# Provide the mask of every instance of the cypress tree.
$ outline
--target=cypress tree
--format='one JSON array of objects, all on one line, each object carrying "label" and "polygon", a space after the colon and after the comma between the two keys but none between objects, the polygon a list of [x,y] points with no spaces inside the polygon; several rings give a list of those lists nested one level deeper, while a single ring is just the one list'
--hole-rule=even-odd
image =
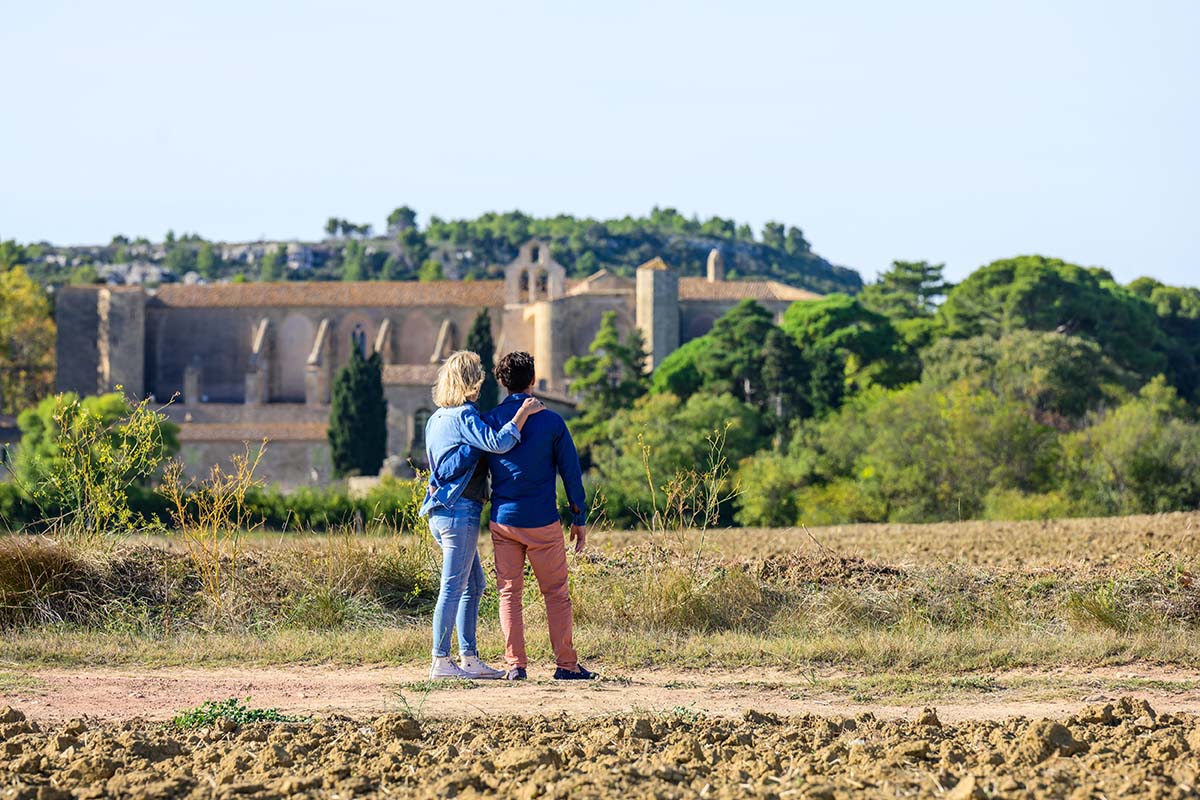
[{"label": "cypress tree", "polygon": [[330,420],[328,432],[334,475],[339,478],[349,475],[374,475],[378,473],[386,454],[387,430],[386,426],[387,406],[382,383],[382,362],[377,352],[364,358],[365,334],[355,332],[350,362],[338,372],[332,390]]},{"label": "cypress tree", "polygon": [[497,405],[499,392],[498,385],[493,373],[495,357],[495,349],[492,335],[489,311],[485,308],[475,317],[466,341],[466,349],[474,352],[480,357],[484,373],[484,381],[477,404],[480,411],[488,411]]}]

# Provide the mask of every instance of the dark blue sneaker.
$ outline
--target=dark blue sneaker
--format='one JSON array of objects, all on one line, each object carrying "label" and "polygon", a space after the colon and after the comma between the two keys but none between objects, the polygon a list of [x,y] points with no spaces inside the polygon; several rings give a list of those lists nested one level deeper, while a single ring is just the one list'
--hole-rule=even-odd
[{"label": "dark blue sneaker", "polygon": [[570,671],[560,667],[555,669],[554,680],[592,680],[598,678],[597,674],[589,671],[581,665],[577,665],[577,671]]},{"label": "dark blue sneaker", "polygon": [[525,668],[521,667],[516,667],[508,670],[504,678],[509,681],[523,681],[527,679],[527,673]]}]

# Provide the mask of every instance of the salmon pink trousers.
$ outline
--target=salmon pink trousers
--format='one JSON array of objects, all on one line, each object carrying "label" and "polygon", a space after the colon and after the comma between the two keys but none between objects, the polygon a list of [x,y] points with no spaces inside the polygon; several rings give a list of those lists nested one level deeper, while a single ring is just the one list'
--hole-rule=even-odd
[{"label": "salmon pink trousers", "polygon": [[527,557],[545,601],[550,638],[557,666],[572,671],[577,670],[578,660],[572,641],[572,607],[569,593],[567,560],[562,526],[559,522],[536,528],[523,528],[490,522],[490,529],[494,550],[499,600],[500,623],[506,646],[506,661],[510,668],[527,666],[522,603],[525,561]]}]

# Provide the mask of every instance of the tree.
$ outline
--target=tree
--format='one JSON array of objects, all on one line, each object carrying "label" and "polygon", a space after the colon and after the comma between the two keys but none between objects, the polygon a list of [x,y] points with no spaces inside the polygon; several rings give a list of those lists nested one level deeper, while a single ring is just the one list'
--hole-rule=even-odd
[{"label": "tree", "polygon": [[364,249],[361,243],[352,240],[347,242],[342,252],[343,259],[342,270],[342,280],[347,282],[362,281],[366,279],[364,259]]},{"label": "tree", "polygon": [[418,280],[422,282],[427,282],[440,281],[445,279],[443,268],[441,262],[431,259],[423,262],[418,273]]},{"label": "tree", "polygon": [[81,264],[73,270],[68,281],[72,285],[90,285],[100,283],[100,277],[97,268],[92,264]]},{"label": "tree", "polygon": [[574,425],[580,447],[586,451],[603,436],[608,423],[618,411],[628,408],[647,391],[649,381],[645,371],[646,354],[640,329],[633,327],[623,341],[617,328],[617,312],[608,310],[602,317],[600,328],[589,347],[589,355],[569,357],[564,366],[565,373],[571,380],[571,390],[580,397],[580,414]]},{"label": "tree", "polygon": [[944,264],[931,264],[926,261],[911,262],[905,261],[893,261],[890,269],[880,275],[877,281],[865,287],[857,297],[865,308],[888,317],[893,321],[932,318],[937,309],[937,302],[953,287],[943,278]]},{"label": "tree", "polygon": [[785,226],[778,222],[770,221],[765,224],[762,233],[762,238],[763,244],[771,248],[783,250],[785,246]]},{"label": "tree", "polygon": [[784,314],[780,325],[794,340],[806,358],[816,358],[809,353],[835,351],[840,357],[845,369],[846,390],[851,392],[876,384],[891,387],[917,379],[919,372],[919,360],[904,347],[894,327],[886,317],[864,307],[855,297],[834,293],[818,300],[793,303]]},{"label": "tree", "polygon": [[79,532],[102,536],[126,531],[140,522],[129,506],[129,494],[137,487],[144,487],[163,461],[179,451],[178,428],[164,414],[149,407],[148,399],[133,406],[120,392],[82,398],[70,392],[45,398],[35,407],[24,410],[17,421],[23,433],[15,470],[22,487],[40,507],[44,516],[62,516],[62,523]]},{"label": "tree", "polygon": [[767,335],[761,353],[762,381],[766,410],[764,421],[774,431],[776,449],[782,442],[782,434],[793,419],[810,416],[812,411],[808,384],[810,376],[808,365],[792,339],[778,327],[772,326]]},{"label": "tree", "polygon": [[753,300],[744,300],[717,320],[708,335],[709,346],[700,351],[696,366],[704,382],[703,389],[712,394],[730,393],[738,399],[752,404],[764,411],[768,401],[763,383],[761,350],[768,334],[774,327],[771,313]]},{"label": "tree", "polygon": [[52,318],[50,301],[43,290],[27,275],[22,267],[13,267],[0,273],[0,412],[12,414],[29,407],[47,395],[53,387],[55,360],[55,325]]},{"label": "tree", "polygon": [[1194,412],[1161,376],[1142,387],[1137,396],[1106,415],[1095,424],[1065,438],[1065,457],[1066,491],[1080,504],[1085,512],[1096,515],[1152,513],[1190,509],[1200,506],[1200,424],[1196,424]]},{"label": "tree", "polygon": [[328,236],[332,238],[336,237],[342,226],[342,221],[334,217],[329,217],[325,225],[324,231]]},{"label": "tree", "polygon": [[216,251],[212,243],[206,241],[201,246],[197,254],[195,267],[198,274],[207,279],[213,279],[219,274],[222,264],[222,260],[220,256]]},{"label": "tree", "polygon": [[1117,366],[1094,341],[1078,336],[1053,332],[1019,330],[996,339],[989,336],[940,340],[925,351],[923,380],[944,387],[964,379],[973,388],[990,391],[1007,399],[1024,404],[1037,421],[1065,430],[1079,424],[1087,413],[1121,402],[1138,383],[1137,377]]},{"label": "tree", "polygon": [[194,269],[196,265],[196,251],[188,244],[177,242],[168,247],[165,263],[166,268],[175,275],[181,276]]},{"label": "tree", "polygon": [[485,308],[476,315],[466,341],[466,349],[476,353],[480,358],[484,372],[484,382],[477,403],[480,411],[487,411],[495,407],[499,398],[498,384],[494,376],[495,352],[489,309]]},{"label": "tree", "polygon": [[960,338],[982,335],[997,337],[1022,329],[1063,332],[1083,336],[1095,341],[1116,364],[1148,379],[1167,369],[1167,342],[1151,302],[1116,284],[1108,273],[1040,256],[1024,256],[995,262],[979,269],[948,293],[938,312],[948,336]]},{"label": "tree", "polygon": [[1167,376],[1182,396],[1194,403],[1200,403],[1200,289],[1191,287],[1178,287],[1168,286],[1149,278],[1140,278],[1128,285],[1129,291],[1147,300],[1153,305],[1166,340]]},{"label": "tree", "polygon": [[337,374],[332,390],[328,435],[334,474],[339,478],[351,475],[374,475],[378,473],[386,454],[387,432],[387,406],[382,383],[382,362],[378,353],[365,357],[365,334],[355,333],[349,362]]},{"label": "tree", "polygon": [[1021,404],[959,382],[944,388],[922,382],[891,391],[876,388],[845,404],[838,412],[801,427],[788,452],[805,465],[795,476],[806,489],[795,499],[802,515],[823,521],[898,521],[915,522],[976,517],[983,511],[990,490],[1040,492],[1053,484],[1061,452],[1055,430],[1037,423]]},{"label": "tree", "polygon": [[262,282],[276,282],[283,279],[284,271],[284,259],[281,245],[276,245],[265,252],[262,258],[258,279]]},{"label": "tree", "polygon": [[650,390],[652,394],[672,393],[684,401],[702,388],[704,380],[696,363],[708,358],[707,352],[713,344],[705,335],[688,341],[667,356],[652,372]]},{"label": "tree", "polygon": [[616,412],[608,428],[613,446],[592,448],[592,456],[596,476],[602,489],[608,519],[616,524],[636,525],[641,517],[647,520],[652,512],[651,483],[655,488],[659,509],[663,504],[663,487],[686,473],[706,470],[716,445],[727,464],[735,464],[755,451],[760,442],[760,416],[754,408],[728,395],[717,396],[699,393],[684,402],[670,393],[641,397],[632,407]]},{"label": "tree", "polygon": [[395,209],[387,216],[387,230],[390,235],[395,235],[411,228],[416,227],[416,211],[406,205]]},{"label": "tree", "polygon": [[388,255],[381,268],[379,274],[379,279],[383,281],[395,281],[400,280],[401,272],[401,265],[398,259],[393,255]]}]

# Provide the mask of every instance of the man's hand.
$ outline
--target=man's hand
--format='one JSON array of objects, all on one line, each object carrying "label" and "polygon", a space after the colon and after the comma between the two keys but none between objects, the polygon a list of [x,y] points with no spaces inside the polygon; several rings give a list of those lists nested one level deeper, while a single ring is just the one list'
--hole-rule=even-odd
[{"label": "man's hand", "polygon": [[587,529],[585,525],[578,525],[572,524],[570,528],[570,538],[575,544],[575,552],[578,553],[583,551],[586,547]]}]

